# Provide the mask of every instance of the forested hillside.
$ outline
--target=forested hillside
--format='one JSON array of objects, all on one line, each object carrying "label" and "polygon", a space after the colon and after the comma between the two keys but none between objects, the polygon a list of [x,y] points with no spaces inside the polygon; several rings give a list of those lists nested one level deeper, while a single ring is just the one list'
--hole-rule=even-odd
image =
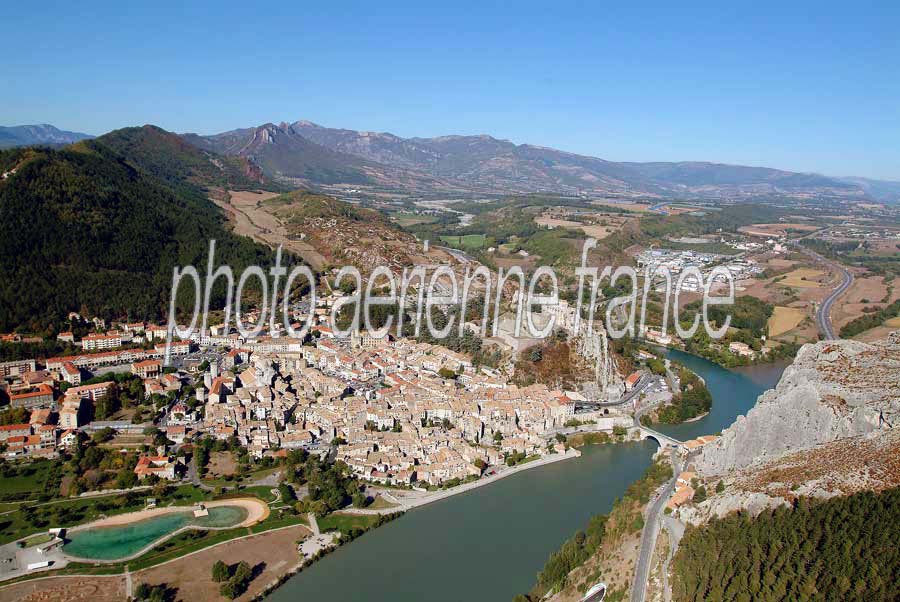
[{"label": "forested hillside", "polygon": [[[0,182],[0,332],[19,327],[41,332],[71,311],[82,311],[90,315],[156,320],[166,313],[174,265],[194,264],[203,272],[209,239],[218,239],[217,262],[227,262],[236,270],[253,263],[266,263],[271,251],[224,229],[222,215],[199,188],[173,180],[171,185],[149,174],[101,142],[86,141],[58,151],[43,149],[19,149],[0,152],[0,171],[16,171]],[[192,302],[192,293],[181,304]]]},{"label": "forested hillside", "polygon": [[257,189],[261,187],[271,190],[278,189],[264,177],[260,168],[249,159],[242,157],[226,157],[191,145],[179,136],[152,125],[140,127],[123,128],[104,135],[91,144],[103,144],[123,156],[134,165],[176,187],[188,184],[203,188],[214,187],[236,190]]},{"label": "forested hillside", "polygon": [[795,506],[764,513],[753,519],[744,514],[735,514],[700,528],[690,529],[682,540],[673,565],[675,576],[673,591],[676,602],[790,602],[798,601],[875,602],[900,600],[900,547],[896,544],[900,538],[900,488],[878,493],[866,492],[822,502],[801,499]]}]

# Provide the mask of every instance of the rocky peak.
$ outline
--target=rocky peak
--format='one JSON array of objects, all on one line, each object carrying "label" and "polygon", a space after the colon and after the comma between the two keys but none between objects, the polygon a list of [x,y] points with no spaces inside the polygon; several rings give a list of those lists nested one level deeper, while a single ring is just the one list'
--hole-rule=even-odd
[{"label": "rocky peak", "polygon": [[793,364],[786,369],[776,388],[761,395],[754,407],[722,433],[722,437],[702,451],[696,462],[697,469],[707,475],[722,474],[771,461],[788,453],[811,448],[840,439],[868,434],[900,424],[900,333],[893,333],[886,341],[872,344],[849,340],[827,341],[803,346]]}]

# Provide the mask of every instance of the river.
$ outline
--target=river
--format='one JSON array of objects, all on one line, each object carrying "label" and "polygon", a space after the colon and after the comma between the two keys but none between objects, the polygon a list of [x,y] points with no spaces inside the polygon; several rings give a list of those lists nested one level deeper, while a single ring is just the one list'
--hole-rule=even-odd
[{"label": "river", "polygon": [[[484,487],[419,508],[341,548],[294,577],[267,598],[272,602],[296,602],[321,599],[331,602],[462,602],[509,602],[515,594],[529,591],[548,556],[595,514],[609,512],[614,499],[622,495],[629,484],[638,479],[649,464],[657,446],[649,441],[583,447],[583,457],[527,470]],[[710,414],[694,423],[659,427],[661,431],[682,439],[721,431],[752,406],[760,392],[775,385],[785,365],[768,365],[729,371],[703,359],[670,350],[667,355],[696,371],[706,381],[714,400]]]}]

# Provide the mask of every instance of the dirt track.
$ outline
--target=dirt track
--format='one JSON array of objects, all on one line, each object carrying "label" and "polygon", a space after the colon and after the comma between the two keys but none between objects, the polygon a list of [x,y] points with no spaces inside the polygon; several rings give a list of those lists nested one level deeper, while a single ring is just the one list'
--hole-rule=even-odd
[{"label": "dirt track", "polygon": [[279,246],[299,256],[315,270],[320,270],[326,263],[325,258],[307,243],[289,238],[285,229],[276,217],[259,206],[260,202],[278,195],[270,192],[229,191],[230,201],[210,199],[227,213],[236,234],[248,237],[274,248]]}]

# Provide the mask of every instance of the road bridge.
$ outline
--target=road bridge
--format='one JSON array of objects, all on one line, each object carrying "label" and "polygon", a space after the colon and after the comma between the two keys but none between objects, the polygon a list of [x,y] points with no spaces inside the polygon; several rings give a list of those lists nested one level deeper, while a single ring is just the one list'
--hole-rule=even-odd
[{"label": "road bridge", "polygon": [[681,447],[682,442],[674,438],[643,426],[639,426],[640,440],[651,439],[657,442],[661,447],[667,445],[673,447]]}]

